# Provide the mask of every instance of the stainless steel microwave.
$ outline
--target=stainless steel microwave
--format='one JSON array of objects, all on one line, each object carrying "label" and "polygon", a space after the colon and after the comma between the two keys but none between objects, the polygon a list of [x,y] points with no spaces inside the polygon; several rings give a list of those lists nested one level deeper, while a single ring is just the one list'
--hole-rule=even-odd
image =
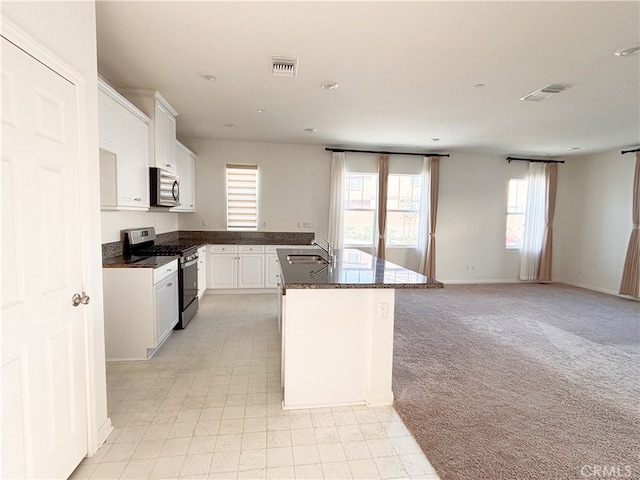
[{"label": "stainless steel microwave", "polygon": [[174,207],[180,205],[180,197],[179,176],[161,168],[150,167],[150,205],[160,207]]}]

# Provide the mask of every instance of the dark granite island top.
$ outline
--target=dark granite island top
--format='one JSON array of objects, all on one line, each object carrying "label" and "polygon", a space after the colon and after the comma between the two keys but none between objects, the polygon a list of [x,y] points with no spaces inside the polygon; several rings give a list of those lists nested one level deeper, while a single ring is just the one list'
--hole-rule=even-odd
[{"label": "dark granite island top", "polygon": [[316,254],[326,258],[326,253],[320,249],[277,249],[278,257],[282,271],[282,279],[283,289],[320,289],[343,288],[373,288],[410,289],[443,288],[443,283],[382,259],[373,256],[357,249],[348,249],[336,250],[336,259],[333,265],[295,263],[291,264],[286,257],[290,255],[311,255]]}]

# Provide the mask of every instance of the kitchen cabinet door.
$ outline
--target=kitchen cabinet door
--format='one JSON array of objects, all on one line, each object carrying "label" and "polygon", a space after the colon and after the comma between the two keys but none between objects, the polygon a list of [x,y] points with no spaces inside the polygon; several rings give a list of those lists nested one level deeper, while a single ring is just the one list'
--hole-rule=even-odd
[{"label": "kitchen cabinet door", "polygon": [[270,288],[277,288],[279,284],[280,272],[280,266],[277,254],[267,254],[265,257],[265,287]]},{"label": "kitchen cabinet door", "polygon": [[99,84],[99,115],[101,206],[102,210],[149,210],[149,173],[148,169],[149,159],[149,118],[107,84],[100,79]]},{"label": "kitchen cabinet door", "polygon": [[160,345],[171,332],[174,326],[178,323],[179,317],[179,303],[178,279],[177,272],[176,271],[154,286],[155,290],[155,307],[156,329],[156,345]]},{"label": "kitchen cabinet door", "polygon": [[265,258],[264,254],[240,254],[238,257],[238,288],[264,288],[264,262]]},{"label": "kitchen cabinet door", "polygon": [[159,92],[142,89],[121,89],[120,91],[138,108],[150,117],[149,141],[149,151],[150,157],[149,166],[161,168],[176,173],[175,157],[176,133],[176,119],[177,113]]},{"label": "kitchen cabinet door", "polygon": [[198,248],[198,298],[202,298],[203,294],[204,294],[207,287],[207,250],[205,246]]},{"label": "kitchen cabinet door", "polygon": [[237,264],[237,254],[222,254],[214,253],[207,256],[207,265],[208,269],[207,276],[207,288],[220,289],[226,289],[237,288],[238,269]]},{"label": "kitchen cabinet door", "polygon": [[176,168],[176,172],[180,180],[180,205],[171,209],[171,211],[180,212],[195,212],[195,179],[196,155],[179,142],[176,142],[175,160]]},{"label": "kitchen cabinet door", "polygon": [[118,206],[148,209],[149,205],[148,132],[148,125],[126,110],[122,110],[120,114],[122,129],[122,141],[121,156],[117,162]]},{"label": "kitchen cabinet door", "polygon": [[98,93],[99,107],[99,147],[117,155],[120,153],[120,137],[119,114],[120,107],[118,103],[104,91],[100,89]]},{"label": "kitchen cabinet door", "polygon": [[155,133],[154,141],[155,149],[155,163],[156,167],[163,168],[174,173],[176,172],[175,153],[176,129],[176,119],[167,106],[156,98],[154,123]]}]

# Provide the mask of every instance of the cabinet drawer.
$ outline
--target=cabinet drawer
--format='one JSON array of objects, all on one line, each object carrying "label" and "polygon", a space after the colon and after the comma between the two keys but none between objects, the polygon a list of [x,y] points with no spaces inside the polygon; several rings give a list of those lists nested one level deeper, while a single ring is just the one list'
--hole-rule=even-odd
[{"label": "cabinet drawer", "polygon": [[169,263],[158,268],[154,269],[153,275],[154,279],[153,281],[154,285],[161,281],[172,274],[177,272],[178,268],[178,260],[176,259]]},{"label": "cabinet drawer", "polygon": [[208,252],[211,253],[237,253],[238,251],[238,246],[236,245],[208,245]]},{"label": "cabinet drawer", "polygon": [[239,245],[239,253],[257,253],[255,254],[264,253],[266,248],[262,245]]}]

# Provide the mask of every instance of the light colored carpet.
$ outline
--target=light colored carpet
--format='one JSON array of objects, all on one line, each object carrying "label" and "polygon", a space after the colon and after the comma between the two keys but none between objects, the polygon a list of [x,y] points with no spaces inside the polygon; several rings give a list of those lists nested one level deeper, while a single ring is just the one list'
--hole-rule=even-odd
[{"label": "light colored carpet", "polygon": [[505,285],[449,285],[441,290],[397,290],[393,383],[395,407],[443,480],[554,479],[600,478],[593,472],[617,473],[618,478],[640,478],[640,302],[558,284],[509,284]]}]

